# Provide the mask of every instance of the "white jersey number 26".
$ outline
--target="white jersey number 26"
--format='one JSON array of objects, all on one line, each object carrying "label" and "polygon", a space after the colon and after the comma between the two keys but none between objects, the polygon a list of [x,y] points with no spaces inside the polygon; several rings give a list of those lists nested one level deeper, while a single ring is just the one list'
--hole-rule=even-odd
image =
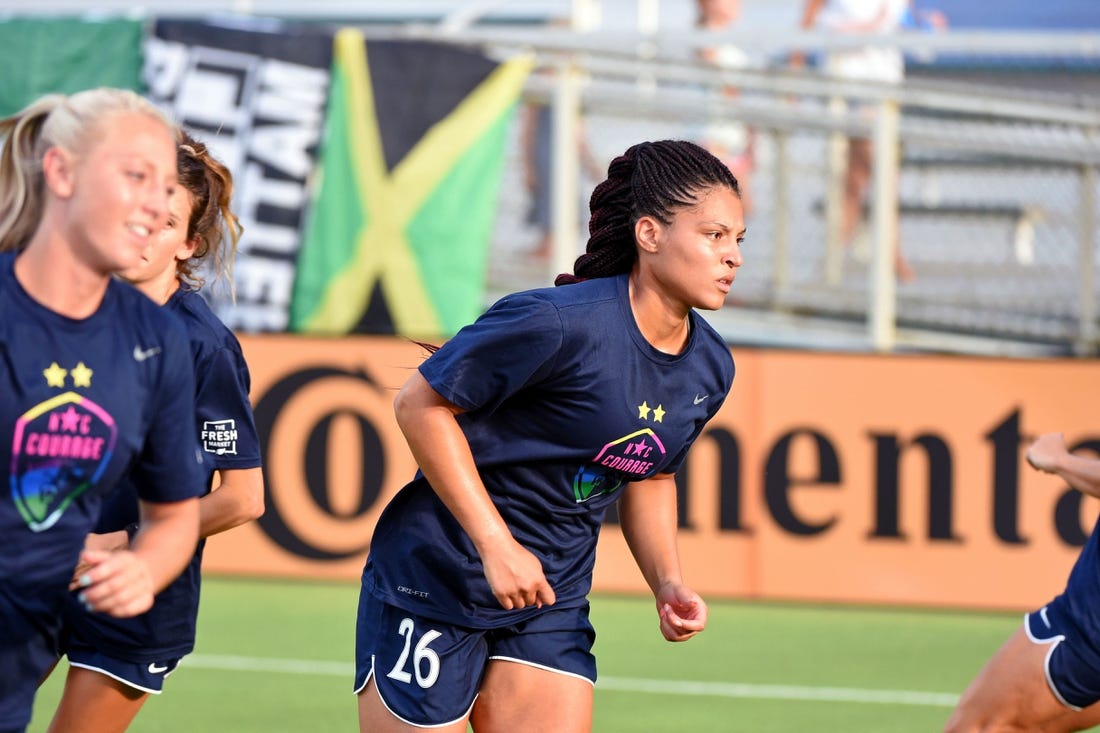
[{"label": "white jersey number 26", "polygon": [[429,629],[422,635],[412,651],[412,674],[405,669],[408,662],[413,639],[416,632],[412,619],[404,617],[399,626],[399,634],[405,638],[403,650],[387,677],[407,684],[411,682],[414,673],[418,685],[422,688],[430,688],[436,681],[439,674],[440,660],[435,651],[429,648],[429,644],[442,635],[434,629]]}]

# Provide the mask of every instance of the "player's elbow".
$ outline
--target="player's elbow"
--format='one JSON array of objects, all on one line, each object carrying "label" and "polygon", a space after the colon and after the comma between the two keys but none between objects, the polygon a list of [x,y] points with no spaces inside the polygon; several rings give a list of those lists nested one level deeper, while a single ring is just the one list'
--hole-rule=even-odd
[{"label": "player's elbow", "polygon": [[264,514],[265,506],[264,493],[261,487],[260,491],[251,492],[243,503],[241,508],[242,518],[242,523],[258,519]]},{"label": "player's elbow", "polygon": [[428,383],[416,372],[398,392],[393,401],[393,409],[396,422],[404,434],[408,436],[416,420],[424,414],[425,409],[431,405],[431,397],[435,395]]},{"label": "player's elbow", "polygon": [[393,401],[392,406],[395,419],[400,429],[404,432],[408,421],[411,410],[410,403],[411,401],[408,394],[407,385],[398,392]]},{"label": "player's elbow", "polygon": [[257,467],[248,469],[224,472],[221,476],[221,483],[217,490],[229,492],[225,496],[229,500],[222,505],[234,527],[262,517],[265,509],[265,494],[262,468]]}]

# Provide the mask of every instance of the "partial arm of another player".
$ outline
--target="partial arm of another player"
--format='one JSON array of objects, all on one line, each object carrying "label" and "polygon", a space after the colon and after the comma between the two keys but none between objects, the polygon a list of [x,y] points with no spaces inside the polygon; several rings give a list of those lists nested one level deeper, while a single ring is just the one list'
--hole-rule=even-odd
[{"label": "partial arm of another player", "polygon": [[[211,493],[199,498],[199,537],[204,538],[223,532],[260,517],[264,510],[264,496],[262,467],[244,469],[228,469],[218,471],[219,483]],[[130,547],[129,535],[124,529],[112,532],[88,534],[84,549],[107,550],[124,550]],[[74,588],[80,575],[87,569],[82,563],[77,567],[74,577]]]},{"label": "partial arm of another player", "polygon": [[199,499],[191,499],[167,503],[140,502],[140,527],[130,550],[117,551],[85,549],[79,563],[86,567],[77,579],[83,602],[91,610],[119,617],[133,616],[148,610],[152,605],[154,596],[180,574],[192,557],[198,539]]},{"label": "partial arm of another player", "polygon": [[662,474],[628,485],[619,501],[619,513],[622,530],[633,555],[656,600],[662,634],[668,641],[685,641],[705,629],[709,611],[703,599],[683,583],[677,546],[677,509],[675,480],[671,474]]},{"label": "partial arm of another player", "polygon": [[200,537],[207,537],[223,532],[260,517],[264,511],[264,492],[262,467],[254,467],[243,469],[226,469],[218,471],[219,482],[212,492],[199,499],[200,518],[199,533]]},{"label": "partial arm of another player", "polygon": [[1100,459],[1090,458],[1069,453],[1062,433],[1047,433],[1037,438],[1027,450],[1026,459],[1037,470],[1057,475],[1064,480],[1072,487],[1084,493],[1100,498]]},{"label": "partial arm of another player", "polygon": [[517,609],[529,606],[555,603],[555,595],[544,575],[539,559],[515,540],[480,479],[468,442],[456,419],[462,410],[438,394],[420,373],[416,371],[395,398],[394,407],[396,418],[419,467],[437,494],[469,536],[482,560],[485,574],[494,595],[505,609]]}]

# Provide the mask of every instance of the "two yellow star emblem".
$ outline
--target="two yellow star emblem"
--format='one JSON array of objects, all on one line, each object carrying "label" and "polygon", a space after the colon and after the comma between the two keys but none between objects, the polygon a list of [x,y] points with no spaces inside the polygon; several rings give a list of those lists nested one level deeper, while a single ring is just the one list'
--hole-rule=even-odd
[{"label": "two yellow star emblem", "polygon": [[66,384],[66,378],[71,374],[74,387],[81,387],[90,388],[93,371],[81,361],[70,371],[63,368],[56,362],[52,362],[49,367],[42,371],[49,387],[64,388]]},{"label": "two yellow star emblem", "polygon": [[663,422],[663,418],[666,413],[661,404],[654,408],[650,408],[647,403],[647,401],[643,401],[643,403],[638,406],[638,417],[644,420],[648,420],[651,412],[652,412],[654,422]]}]

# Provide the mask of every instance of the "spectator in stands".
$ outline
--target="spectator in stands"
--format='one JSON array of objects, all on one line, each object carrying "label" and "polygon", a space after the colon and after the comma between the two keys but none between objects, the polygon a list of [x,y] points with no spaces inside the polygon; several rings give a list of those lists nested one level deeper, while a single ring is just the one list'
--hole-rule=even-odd
[{"label": "spectator in stands", "polygon": [[[529,197],[527,221],[538,229],[539,237],[532,255],[539,258],[549,258],[553,240],[552,171],[555,152],[553,140],[553,107],[547,103],[531,102],[523,110],[522,141],[524,172],[524,180]],[[602,172],[589,144],[585,122],[581,117],[576,124],[577,153],[581,174],[594,181],[599,181]]]},{"label": "spectator in stands", "polygon": [[[908,0],[806,0],[801,21],[802,29],[822,28],[835,33],[884,35],[897,32],[909,12]],[[829,75],[857,81],[899,84],[904,79],[904,59],[900,50],[885,46],[869,45],[864,47],[834,51],[827,55],[825,70]],[[849,139],[840,235],[846,246],[850,246],[862,215],[866,195],[872,175],[873,149],[871,139],[859,137]],[[916,274],[901,252],[900,241],[894,241],[895,272],[899,280],[905,282],[913,280]],[[804,56],[797,54],[792,57],[792,63],[796,68],[804,65]]]},{"label": "spectator in stands", "polygon": [[[746,217],[751,216],[753,210],[752,179],[755,167],[755,133],[752,128],[735,119],[724,118],[707,121],[700,135],[700,143],[728,166],[740,185],[742,202]],[[714,32],[727,31],[736,25],[741,15],[741,0],[697,0],[697,27],[703,31]],[[749,57],[743,50],[729,43],[724,43],[718,46],[703,48],[699,54],[703,61],[723,69],[741,69],[749,66]],[[723,91],[727,96],[734,97],[738,93],[736,89],[729,87]]]}]

